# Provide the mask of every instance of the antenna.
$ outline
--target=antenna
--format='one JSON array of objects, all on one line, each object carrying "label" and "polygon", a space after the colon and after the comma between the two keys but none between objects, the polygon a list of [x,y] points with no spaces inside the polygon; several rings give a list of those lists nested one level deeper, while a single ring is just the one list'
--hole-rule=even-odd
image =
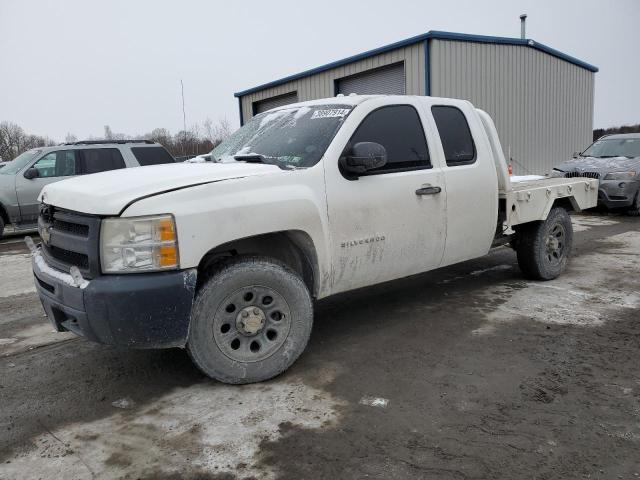
[{"label": "antenna", "polygon": [[182,99],[183,119],[183,133],[184,139],[183,143],[182,150],[183,155],[185,155],[186,135],[187,135],[186,126],[186,115],[185,111],[184,90],[184,86],[182,78],[181,80],[181,95]]}]

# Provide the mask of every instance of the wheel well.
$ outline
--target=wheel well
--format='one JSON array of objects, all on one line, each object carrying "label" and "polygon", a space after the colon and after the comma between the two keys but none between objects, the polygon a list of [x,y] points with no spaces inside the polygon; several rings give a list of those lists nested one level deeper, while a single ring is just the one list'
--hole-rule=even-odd
[{"label": "wheel well", "polygon": [[304,232],[294,230],[268,233],[235,240],[221,245],[210,250],[201,260],[198,267],[198,288],[206,281],[220,263],[235,256],[249,254],[267,256],[280,261],[299,274],[307,286],[312,296],[317,296],[318,282],[319,275],[317,257],[313,240]]},{"label": "wheel well", "polygon": [[565,197],[563,198],[556,198],[553,204],[551,208],[560,207],[564,208],[567,212],[580,211],[580,209],[577,204],[573,197]]}]

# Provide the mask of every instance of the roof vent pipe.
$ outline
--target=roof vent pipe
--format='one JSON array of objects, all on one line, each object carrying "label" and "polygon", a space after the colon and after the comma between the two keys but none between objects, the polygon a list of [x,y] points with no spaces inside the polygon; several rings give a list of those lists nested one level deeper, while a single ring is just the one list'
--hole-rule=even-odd
[{"label": "roof vent pipe", "polygon": [[521,14],[519,18],[520,18],[521,24],[521,39],[523,39],[523,41],[526,37],[526,22],[527,14]]}]

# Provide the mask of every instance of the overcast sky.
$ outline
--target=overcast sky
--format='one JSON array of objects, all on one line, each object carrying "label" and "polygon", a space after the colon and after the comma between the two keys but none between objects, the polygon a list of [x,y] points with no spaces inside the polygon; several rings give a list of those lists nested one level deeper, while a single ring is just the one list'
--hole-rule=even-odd
[{"label": "overcast sky", "polygon": [[103,135],[103,125],[110,125],[113,131],[139,135],[161,126],[175,132],[182,128],[180,80],[184,80],[187,124],[225,117],[236,127],[238,123],[238,107],[234,92],[431,30],[519,37],[519,13],[528,13],[527,36],[599,67],[596,79],[594,127],[640,123],[640,51],[640,0],[539,0],[427,1],[381,0],[263,1],[222,2],[189,0],[108,1],[78,0],[58,1],[0,0],[0,119],[17,123],[30,132],[62,140],[70,132],[81,138]]}]

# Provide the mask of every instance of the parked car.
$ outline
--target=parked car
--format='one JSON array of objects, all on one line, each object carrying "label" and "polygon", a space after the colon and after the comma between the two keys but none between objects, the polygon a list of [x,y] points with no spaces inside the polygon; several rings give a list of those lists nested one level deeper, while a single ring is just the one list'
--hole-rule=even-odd
[{"label": "parked car", "polygon": [[576,154],[575,158],[558,166],[553,169],[551,176],[572,178],[577,177],[595,178],[599,180],[599,188],[598,203],[610,209],[625,209],[628,214],[635,216],[640,216],[640,132],[629,134],[616,134],[603,136],[581,153]]},{"label": "parked car", "polygon": [[0,238],[8,225],[15,231],[32,230],[37,227],[38,208],[39,204],[38,195],[44,186],[72,176],[90,174],[117,169],[169,163],[175,163],[174,159],[161,145],[145,140],[133,141],[85,141],[50,147],[37,148],[24,152],[0,170]]},{"label": "parked car", "polygon": [[106,173],[45,186],[39,224],[43,243],[34,249],[32,260],[38,293],[49,318],[58,331],[68,330],[102,343],[141,348],[186,347],[196,365],[208,376],[230,384],[263,381],[285,371],[304,350],[312,330],[314,299],[415,274],[485,255],[493,246],[513,245],[525,277],[541,280],[555,279],[564,270],[572,248],[572,225],[567,210],[595,207],[598,181],[586,178],[562,178],[525,181],[512,185],[495,127],[489,115],[463,100],[407,96],[353,96],[293,104],[258,115],[212,151],[214,157],[234,156],[235,162],[159,166],[139,171]]}]

